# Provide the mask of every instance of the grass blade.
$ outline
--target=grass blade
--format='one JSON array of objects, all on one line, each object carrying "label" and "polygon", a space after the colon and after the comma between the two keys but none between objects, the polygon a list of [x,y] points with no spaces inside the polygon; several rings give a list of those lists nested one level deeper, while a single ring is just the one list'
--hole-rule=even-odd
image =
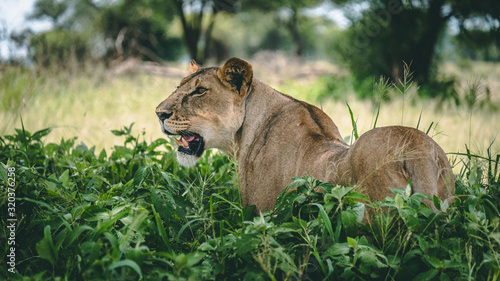
[{"label": "grass blade", "polygon": [[177,241],[179,241],[179,239],[182,234],[188,226],[195,222],[200,221],[210,221],[210,219],[206,218],[199,218],[190,221],[183,225],[179,231],[175,239]]},{"label": "grass blade", "polygon": [[421,112],[420,112],[417,124],[416,129],[418,129],[421,121],[422,113],[423,109],[421,109]]},{"label": "grass blade", "polygon": [[325,211],[323,206],[317,203],[311,203],[307,205],[310,205],[317,206],[320,212],[320,215],[324,222],[328,232],[330,235],[333,242],[335,242],[335,237],[330,219]]},{"label": "grass blade", "polygon": [[165,246],[168,250],[170,252],[172,252],[172,249],[169,240],[168,235],[165,229],[165,227],[161,218],[157,212],[153,204],[151,204],[151,206],[155,219],[157,227],[158,232]]},{"label": "grass blade", "polygon": [[380,111],[380,105],[377,110],[377,112],[374,123],[373,128],[376,128],[377,123]]},{"label": "grass blade", "polygon": [[125,209],[122,211],[114,217],[109,220],[101,226],[95,234],[94,236],[94,240],[100,235],[104,232],[112,225],[118,220],[122,218],[129,213],[129,209]]},{"label": "grass blade", "polygon": [[430,126],[429,127],[426,132],[426,134],[429,134],[430,131],[434,123],[435,122],[431,122]]},{"label": "grass blade", "polygon": [[353,131],[355,141],[357,138],[358,140],[359,135],[358,137],[357,125],[355,119],[354,121],[353,113],[348,103],[346,101],[346,104],[348,108],[350,114],[352,126],[353,126]]}]

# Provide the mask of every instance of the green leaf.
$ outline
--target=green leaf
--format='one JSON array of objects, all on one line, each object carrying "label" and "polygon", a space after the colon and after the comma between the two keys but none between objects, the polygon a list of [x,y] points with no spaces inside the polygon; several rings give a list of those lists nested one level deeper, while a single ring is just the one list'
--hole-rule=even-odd
[{"label": "green leaf", "polygon": [[93,232],[94,230],[93,228],[87,225],[80,225],[73,230],[70,235],[66,237],[65,242],[65,246],[67,247],[71,245],[84,231],[89,230]]},{"label": "green leaf", "polygon": [[123,210],[115,216],[110,219],[103,224],[102,225],[96,232],[94,235],[94,239],[95,239],[104,232],[118,220],[122,218],[126,215],[127,215],[129,211],[130,210],[126,209],[124,210]]},{"label": "green leaf", "polygon": [[342,222],[345,227],[350,227],[356,225],[357,220],[355,211],[351,210],[346,210],[341,212],[341,216]]},{"label": "green leaf", "polygon": [[117,237],[109,232],[105,232],[104,235],[111,245],[113,250],[112,255],[113,258],[117,259],[119,256],[121,252],[120,248],[119,247],[119,243]]},{"label": "green leaf", "polygon": [[56,266],[58,261],[58,249],[56,249],[53,243],[52,237],[51,234],[51,229],[50,225],[47,225],[44,229],[44,237],[41,241],[36,244],[36,249],[40,257],[47,260],[54,266]]},{"label": "green leaf", "polygon": [[217,249],[208,242],[205,242],[203,243],[199,246],[197,250],[200,251],[204,252],[215,251],[213,250]]},{"label": "green leaf", "polygon": [[438,258],[426,255],[423,255],[424,259],[433,267],[437,269],[441,269],[444,268],[444,261],[439,260]]},{"label": "green leaf", "polygon": [[398,192],[394,198],[394,199],[397,209],[402,209],[404,206],[404,201],[401,195]]},{"label": "green leaf", "polygon": [[291,179],[293,179],[293,182],[288,185],[288,187],[296,187],[301,186],[305,184],[306,184],[307,181],[302,177],[302,178],[295,177]]},{"label": "green leaf", "polygon": [[32,139],[35,140],[39,141],[42,138],[46,136],[51,132],[51,128],[45,128],[47,129],[43,129],[36,132],[32,135]]},{"label": "green leaf", "polygon": [[108,266],[107,270],[110,271],[117,268],[126,266],[131,268],[136,271],[136,272],[142,279],[142,273],[140,268],[137,264],[136,262],[126,259],[128,260],[123,260],[115,262],[109,266]]},{"label": "green leaf", "polygon": [[151,208],[152,208],[155,219],[157,230],[161,238],[164,245],[170,252],[172,251],[171,246],[169,240],[169,238],[164,225],[159,214],[157,213],[155,208],[153,204],[151,204]]},{"label": "green leaf", "polygon": [[126,135],[126,132],[119,130],[111,130],[112,134],[116,135],[114,136],[119,136]]},{"label": "green leaf", "polygon": [[135,173],[134,176],[134,181],[133,183],[135,187],[139,188],[142,184],[146,177],[148,176],[149,172],[149,167],[145,166],[141,166]]},{"label": "green leaf", "polygon": [[266,280],[262,274],[261,272],[256,272],[250,271],[246,273],[243,278],[243,281],[264,281]]},{"label": "green leaf", "polygon": [[433,199],[434,206],[435,206],[437,210],[440,210],[441,208],[440,199],[435,195],[434,194],[432,199]]},{"label": "green leaf", "polygon": [[186,228],[193,223],[199,221],[208,221],[211,219],[207,218],[199,218],[190,221],[183,225],[179,231],[175,239],[179,242],[180,237]]},{"label": "green leaf", "polygon": [[8,173],[6,168],[7,166],[2,163],[1,162],[0,169],[0,180],[6,183],[8,182]]},{"label": "green leaf", "polygon": [[412,280],[415,281],[425,281],[432,280],[439,272],[439,271],[435,269],[431,269],[431,270],[419,274]]},{"label": "green leaf", "polygon": [[327,214],[322,205],[315,203],[311,203],[307,205],[311,205],[316,206],[318,207],[320,211],[320,215],[331,238],[334,243],[335,241],[335,237],[330,219]]},{"label": "green leaf", "polygon": [[337,243],[333,245],[325,251],[324,256],[340,256],[347,255],[350,251],[351,247],[350,244],[346,243]]},{"label": "green leaf", "polygon": [[412,193],[411,181],[411,177],[408,181],[408,183],[406,187],[404,195],[407,197],[410,197]]},{"label": "green leaf", "polygon": [[382,268],[386,268],[388,266],[387,265],[383,263],[378,259],[381,258],[385,259],[385,256],[375,253],[373,250],[369,249],[365,249],[357,252],[356,255],[357,259],[360,261],[359,270],[361,273],[369,275],[374,278],[379,276],[378,275],[376,269]]},{"label": "green leaf", "polygon": [[81,244],[80,248],[82,252],[82,257],[85,264],[90,265],[94,263],[98,257],[101,249],[100,243],[99,243],[92,241],[86,241]]},{"label": "green leaf", "polygon": [[356,239],[349,237],[347,237],[347,241],[350,246],[354,248],[355,247],[356,247],[358,243]]},{"label": "green leaf", "polygon": [[239,237],[237,239],[235,243],[236,248],[235,253],[237,255],[242,256],[249,252],[253,251],[253,250],[257,249],[257,247],[261,242],[261,240],[257,233],[252,233],[250,234],[243,234]]},{"label": "green leaf", "polygon": [[61,175],[58,180],[62,185],[66,185],[69,179],[69,170],[65,170]]}]

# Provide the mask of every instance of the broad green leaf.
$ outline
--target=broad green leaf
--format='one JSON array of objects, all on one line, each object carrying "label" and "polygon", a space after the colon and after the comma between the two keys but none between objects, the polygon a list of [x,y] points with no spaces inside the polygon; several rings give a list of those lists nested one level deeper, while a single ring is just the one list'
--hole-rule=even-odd
[{"label": "broad green leaf", "polygon": [[298,178],[296,177],[291,179],[293,179],[293,182],[288,185],[288,187],[295,187],[304,185],[307,181],[303,178]]},{"label": "broad green leaf", "polygon": [[115,262],[109,266],[107,267],[108,271],[110,271],[117,268],[126,266],[132,268],[142,279],[142,273],[140,268],[137,264],[136,262],[126,259],[128,260],[123,260]]},{"label": "broad green leaf", "polygon": [[440,200],[435,194],[432,199],[435,207],[436,207],[437,210],[440,210],[441,208]]},{"label": "broad green leaf", "polygon": [[133,183],[136,188],[140,187],[147,176],[148,176],[149,172],[149,167],[145,166],[142,166],[138,168],[134,175],[134,181]]},{"label": "broad green leaf", "polygon": [[347,237],[347,241],[350,246],[354,248],[358,245],[356,244],[358,244],[356,239],[349,237]]},{"label": "broad green leaf", "polygon": [[439,259],[438,258],[427,255],[423,255],[424,259],[433,267],[437,269],[441,269],[444,268],[444,261],[442,261]]},{"label": "broad green leaf", "polygon": [[400,209],[402,209],[404,206],[404,201],[400,194],[398,192],[394,198],[395,203],[397,208]]},{"label": "broad green leaf", "polygon": [[44,238],[36,244],[36,249],[40,257],[45,259],[49,261],[53,266],[56,266],[58,261],[58,249],[55,248],[52,238],[51,233],[51,229],[50,225],[47,225],[44,229]]},{"label": "broad green leaf", "polygon": [[324,252],[323,256],[333,256],[346,255],[350,252],[351,246],[350,244],[346,243],[336,243],[330,247]]},{"label": "broad green leaf", "polygon": [[65,246],[67,247],[73,243],[84,231],[89,230],[93,232],[94,230],[93,228],[87,225],[81,225],[77,227],[70,233],[70,235],[66,237],[65,242]]}]

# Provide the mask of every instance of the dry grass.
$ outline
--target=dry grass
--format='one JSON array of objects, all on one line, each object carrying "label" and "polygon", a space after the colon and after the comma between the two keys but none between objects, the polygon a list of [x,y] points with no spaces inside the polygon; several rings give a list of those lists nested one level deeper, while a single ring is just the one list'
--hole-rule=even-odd
[{"label": "dry grass", "polygon": [[[110,130],[119,128],[135,122],[134,131],[138,136],[144,130],[146,141],[164,137],[159,130],[155,107],[175,89],[181,79],[157,76],[137,75],[106,76],[100,71],[86,77],[74,78],[64,83],[49,79],[36,88],[34,94],[25,100],[20,110],[26,130],[34,131],[53,126],[53,133],[49,135],[48,140],[58,142],[61,138],[78,137],[77,142],[83,142],[89,146],[96,146],[97,150],[123,143],[121,139],[111,134]],[[473,152],[485,155],[487,149],[500,132],[500,113],[478,108],[473,111],[471,131],[469,132],[469,113],[465,107],[458,107],[448,104],[438,109],[436,101],[415,99],[406,102],[403,113],[403,103],[401,98],[395,98],[392,102],[381,105],[377,126],[400,125],[403,117],[402,125],[416,127],[421,113],[421,119],[419,128],[425,131],[432,125],[429,133],[443,148],[447,152],[465,152],[465,146],[469,141],[469,133],[472,142],[470,146]],[[376,113],[370,100],[359,101],[352,93],[346,93],[345,100],[328,100],[319,105],[310,92],[318,75],[327,73],[338,75],[338,68],[324,63],[307,64],[310,71],[304,73],[303,61],[291,60],[287,62],[281,58],[280,67],[269,71],[269,64],[252,60],[256,77],[297,98],[304,99],[321,107],[336,123],[344,137],[351,135],[352,127],[346,102],[350,105],[357,120],[358,130],[361,134],[372,128]],[[482,84],[489,87],[491,98],[495,103],[499,103],[500,79],[500,66],[496,64],[477,63],[470,69],[464,72],[453,65],[444,65],[443,68],[447,73],[459,75],[464,84],[473,77],[481,77]],[[0,112],[0,121],[3,125],[3,134],[12,133],[13,129],[21,127],[19,114],[12,112]],[[500,153],[500,144],[496,142],[492,145],[494,153]]]}]

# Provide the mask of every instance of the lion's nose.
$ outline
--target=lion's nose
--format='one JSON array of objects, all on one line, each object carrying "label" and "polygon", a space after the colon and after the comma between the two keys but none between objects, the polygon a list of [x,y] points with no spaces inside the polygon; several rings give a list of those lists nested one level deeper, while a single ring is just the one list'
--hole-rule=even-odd
[{"label": "lion's nose", "polygon": [[163,122],[167,119],[172,116],[173,113],[170,113],[157,111],[156,113],[161,122]]}]

